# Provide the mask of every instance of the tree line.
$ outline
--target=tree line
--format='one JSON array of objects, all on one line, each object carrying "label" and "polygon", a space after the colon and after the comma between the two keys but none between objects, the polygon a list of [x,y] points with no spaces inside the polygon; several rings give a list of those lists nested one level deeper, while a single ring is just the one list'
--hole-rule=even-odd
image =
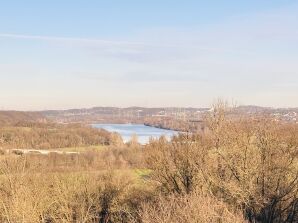
[{"label": "tree line", "polygon": [[13,126],[8,126],[0,127],[0,148],[5,149],[50,149],[54,148],[75,147],[97,145],[108,145],[112,143],[114,137],[113,134],[101,129],[97,129],[86,126],[79,124],[64,124],[44,123],[22,122],[23,123],[18,123]]}]

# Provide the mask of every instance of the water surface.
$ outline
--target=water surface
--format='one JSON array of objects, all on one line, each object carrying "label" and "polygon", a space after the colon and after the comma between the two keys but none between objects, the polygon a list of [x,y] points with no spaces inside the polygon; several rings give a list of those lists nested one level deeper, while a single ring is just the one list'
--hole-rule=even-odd
[{"label": "water surface", "polygon": [[96,128],[101,128],[106,130],[110,132],[115,132],[119,133],[122,137],[123,141],[126,142],[130,141],[132,135],[137,134],[139,143],[143,144],[147,144],[148,143],[150,138],[158,138],[162,136],[163,135],[168,139],[169,139],[174,135],[178,133],[175,131],[162,129],[143,125],[144,124],[93,124],[92,126]]}]

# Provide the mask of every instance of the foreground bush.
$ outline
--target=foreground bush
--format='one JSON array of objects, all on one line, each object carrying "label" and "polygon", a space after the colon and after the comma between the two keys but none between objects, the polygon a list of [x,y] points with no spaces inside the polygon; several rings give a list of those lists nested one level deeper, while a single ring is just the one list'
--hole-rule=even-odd
[{"label": "foreground bush", "polygon": [[150,203],[146,203],[142,204],[142,208],[140,212],[141,223],[149,223],[153,222],[164,223],[207,223],[221,222],[228,223],[244,223],[245,221],[240,212],[236,213],[229,209],[226,204],[215,199],[209,196],[205,196],[195,193],[184,196],[177,196],[173,195],[165,197],[161,196],[157,198],[154,202]]},{"label": "foreground bush", "polygon": [[159,184],[162,191],[167,194],[177,194],[181,196],[187,196],[195,191],[204,191],[222,201],[227,205],[236,209],[241,209],[245,218],[251,222],[258,222],[275,223],[284,222],[291,223],[298,222],[298,125],[288,125],[269,120],[227,119],[223,107],[217,107],[212,115],[207,118],[208,131],[201,135],[182,135],[177,137],[171,142],[161,139],[150,144],[146,149],[148,166],[153,170],[152,177]]}]

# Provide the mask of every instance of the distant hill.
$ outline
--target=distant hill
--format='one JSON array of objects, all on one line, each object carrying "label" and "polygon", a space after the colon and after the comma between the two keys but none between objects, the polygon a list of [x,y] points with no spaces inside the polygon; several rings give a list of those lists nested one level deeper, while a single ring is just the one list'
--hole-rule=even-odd
[{"label": "distant hill", "polygon": [[[54,121],[64,123],[70,123],[79,122],[90,123],[94,122],[105,123],[107,122],[112,123],[127,123],[131,122],[136,123],[143,123],[147,122],[150,123],[152,119],[170,119],[187,121],[188,120],[199,120],[207,113],[211,110],[208,108],[196,108],[166,107],[153,108],[139,107],[129,107],[125,108],[109,107],[95,107],[93,108],[74,109],[64,110],[51,110],[40,112],[46,117]],[[233,109],[233,115],[256,116],[270,116],[278,120],[294,122],[298,122],[298,108],[274,108],[248,105],[246,106],[239,106]]]},{"label": "distant hill", "polygon": [[118,123],[137,122],[144,123],[144,120],[148,118],[155,117],[164,118],[162,117],[179,119],[188,118],[196,118],[200,112],[208,111],[208,108],[181,108],[177,107],[157,108],[133,107],[122,108],[112,107],[93,107],[95,108],[81,109],[57,110],[42,111],[42,114],[48,118],[55,121],[68,123],[69,122],[103,122]]},{"label": "distant hill", "polygon": [[0,111],[0,125],[15,125],[21,122],[47,122],[47,120],[45,116],[42,113],[38,112],[31,112],[13,111]]},{"label": "distant hill", "polygon": [[[211,110],[208,108],[194,108],[190,107],[186,108],[176,107],[161,107],[157,108],[135,107],[120,108],[116,107],[95,107],[93,108],[72,109],[66,110],[49,110],[38,112],[7,111],[0,111],[0,125],[14,125],[26,122],[38,122],[43,123],[49,121],[49,120],[60,123],[140,123],[152,123],[157,120],[171,120],[194,121],[199,120]],[[246,106],[240,106],[233,109],[233,114],[237,116],[239,115],[250,116],[258,116],[263,115],[270,116],[278,120],[294,122],[298,123],[298,108],[277,108],[263,107],[251,105]]]}]

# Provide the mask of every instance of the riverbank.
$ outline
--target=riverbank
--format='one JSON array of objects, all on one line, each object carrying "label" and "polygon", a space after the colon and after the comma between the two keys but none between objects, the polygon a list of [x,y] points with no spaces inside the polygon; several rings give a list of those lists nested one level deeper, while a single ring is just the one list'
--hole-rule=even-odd
[{"label": "riverbank", "polygon": [[160,129],[173,131],[180,132],[186,132],[180,128],[174,128],[166,127],[161,124],[156,124],[144,123],[145,126],[152,127]]}]

